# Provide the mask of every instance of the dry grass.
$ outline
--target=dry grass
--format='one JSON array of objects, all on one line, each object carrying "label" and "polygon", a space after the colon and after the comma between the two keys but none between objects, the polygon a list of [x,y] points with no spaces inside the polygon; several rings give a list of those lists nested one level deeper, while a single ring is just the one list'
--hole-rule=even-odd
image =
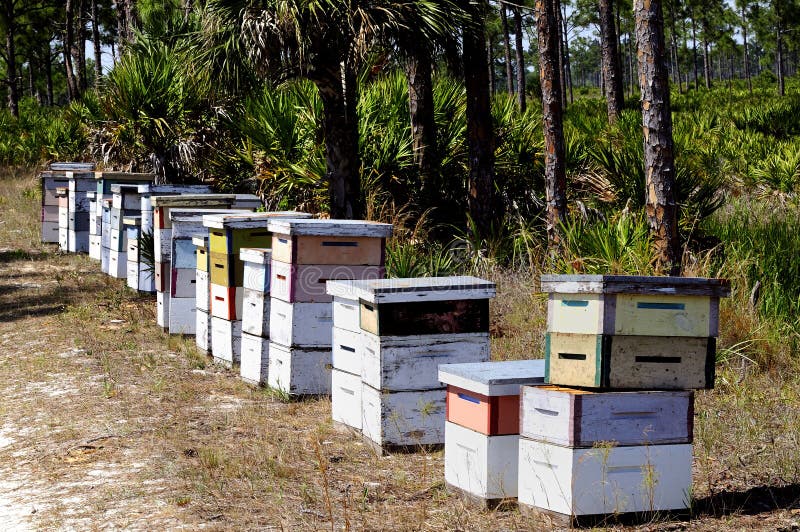
[{"label": "dry grass", "polygon": [[[331,425],[329,401],[284,402],[267,391],[248,388],[234,373],[217,368],[196,353],[192,339],[168,338],[155,326],[154,300],[131,293],[122,282],[100,274],[98,265],[84,256],[62,255],[38,243],[38,200],[30,173],[0,176],[0,379],[4,399],[0,404],[0,519],[8,528],[77,529],[122,528],[149,529],[423,530],[543,530],[553,528],[547,517],[523,517],[517,510],[489,511],[472,507],[444,490],[442,452],[377,456],[354,435]],[[785,527],[800,519],[792,510],[799,495],[800,379],[797,371],[772,373],[741,365],[738,353],[720,373],[717,390],[698,394],[694,496],[696,517],[687,523],[650,523],[641,529],[731,530]],[[493,303],[493,359],[541,357],[545,317],[544,300],[535,294],[535,280],[523,275],[499,275],[499,297]],[[741,338],[747,315],[726,304],[723,346]]]}]

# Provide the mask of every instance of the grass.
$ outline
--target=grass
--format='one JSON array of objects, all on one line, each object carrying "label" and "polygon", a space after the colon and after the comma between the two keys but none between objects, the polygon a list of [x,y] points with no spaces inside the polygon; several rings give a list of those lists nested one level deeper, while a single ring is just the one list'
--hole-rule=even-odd
[{"label": "grass", "polygon": [[[239,529],[492,530],[540,530],[552,528],[547,517],[524,517],[516,510],[482,510],[461,501],[444,488],[442,452],[426,452],[378,457],[358,437],[331,424],[329,399],[289,402],[270,391],[248,387],[232,372],[220,369],[194,350],[191,338],[168,337],[155,325],[154,300],[129,291],[122,282],[100,274],[98,265],[85,256],[63,255],[38,242],[38,198],[31,172],[5,171],[0,182],[0,347],[0,387],[4,395],[0,436],[12,439],[0,455],[0,511],[13,506],[22,514],[9,518],[42,529],[114,527]],[[770,333],[770,322],[747,306],[748,289],[735,284],[734,298],[723,303],[721,347],[728,356],[719,369],[716,390],[697,393],[692,530],[735,530],[792,526],[800,492],[800,375],[791,342],[759,341]],[[492,359],[540,358],[546,316],[545,299],[537,293],[537,275],[494,271],[489,274],[499,283],[498,296],[492,303]]]}]

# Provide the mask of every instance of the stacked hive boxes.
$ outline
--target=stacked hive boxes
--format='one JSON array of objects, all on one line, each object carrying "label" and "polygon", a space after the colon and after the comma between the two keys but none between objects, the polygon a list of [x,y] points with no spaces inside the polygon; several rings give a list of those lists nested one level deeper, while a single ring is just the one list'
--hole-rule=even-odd
[{"label": "stacked hive boxes", "polygon": [[[358,421],[365,439],[382,450],[420,445],[438,445],[444,443],[446,390],[437,377],[438,364],[484,362],[489,359],[489,299],[495,296],[495,284],[471,276],[411,279],[387,279],[374,281],[328,282],[328,292],[333,296],[358,303],[359,336],[344,335],[348,329],[337,327],[333,348],[334,386],[332,392],[333,416],[335,420],[358,428]],[[353,421],[353,412],[359,411],[362,419]],[[343,338],[352,338],[352,346]]]},{"label": "stacked hive boxes", "polygon": [[345,220],[287,220],[277,219],[270,222],[269,229],[273,233],[270,293],[271,297],[269,325],[270,331],[268,385],[293,395],[314,395],[330,393],[331,379],[330,367],[332,334],[332,296],[326,293],[326,280],[379,279],[385,275],[385,241],[392,233],[392,225],[373,222]]},{"label": "stacked hive boxes", "polygon": [[[111,229],[110,225],[113,196],[111,189],[113,184],[129,184],[152,183],[155,176],[151,174],[112,172],[94,172],[96,182],[95,203],[96,210],[95,216],[99,221],[99,231],[94,239],[90,236],[90,256],[100,257],[101,263],[101,271],[109,274],[109,258]],[[90,234],[91,234],[92,225],[90,221]]]},{"label": "stacked hive boxes", "polygon": [[144,261],[140,255],[141,229],[142,220],[140,216],[126,216],[122,218],[126,233],[126,243],[127,272],[126,277],[128,286],[133,289],[148,292],[148,288],[153,286],[153,271],[151,266]]},{"label": "stacked hive boxes", "polygon": [[541,385],[544,381],[544,360],[539,360],[512,361],[440,365],[439,380],[447,385],[445,440],[445,480],[448,486],[488,506],[495,506],[505,500],[517,498],[520,406],[520,385]]},{"label": "stacked hive boxes", "polygon": [[93,190],[86,193],[89,200],[89,257],[96,260],[100,261],[102,245],[101,237],[102,231],[102,210],[99,205],[97,191]]},{"label": "stacked hive boxes", "polygon": [[71,252],[89,252],[90,202],[87,193],[95,189],[94,174],[90,171],[67,171],[66,175],[68,183],[68,195],[67,250]]},{"label": "stacked hive boxes", "polygon": [[195,301],[196,305],[195,320],[195,339],[198,350],[205,354],[211,354],[211,332],[210,295],[209,284],[210,286],[209,265],[208,235],[201,233],[193,235],[192,242],[195,248],[196,264]]},{"label": "stacked hive boxes", "polygon": [[58,211],[58,241],[60,250],[64,252],[68,252],[68,231],[69,209],[69,205],[68,188],[66,187],[57,187],[54,191],[54,195]]},{"label": "stacked hive boxes", "polygon": [[[182,185],[184,186],[141,184],[115,184],[111,185],[112,197],[112,208],[110,214],[109,263],[109,275],[120,278],[128,278],[128,271],[132,274],[128,281],[129,285],[140,291],[147,292],[154,292],[154,282],[152,256],[148,253],[137,253],[137,261],[133,264],[128,264],[127,250],[129,245],[123,222],[124,217],[140,217],[139,236],[143,239],[147,235],[148,248],[153,239],[153,211],[150,197],[154,195],[200,194],[209,192],[209,187],[204,185]],[[139,284],[138,272],[143,268],[152,273],[143,284]],[[146,255],[150,255],[143,265],[139,264]]]},{"label": "stacked hive boxes", "polygon": [[[41,242],[59,243],[59,212],[56,188],[63,188],[68,189],[67,171],[86,172],[93,170],[94,163],[52,163],[47,171],[43,171],[39,176],[40,182],[42,203],[41,218]],[[67,226],[68,224],[68,213],[67,215]]]},{"label": "stacked hive boxes", "polygon": [[[155,258],[154,256],[155,288],[157,295],[157,322],[159,326],[166,328],[170,327],[169,317],[170,303],[171,279],[174,274],[182,278],[187,276],[186,271],[173,273],[171,261],[173,247],[177,245],[191,249],[191,263],[185,267],[192,271],[188,274],[191,279],[195,279],[195,268],[194,249],[191,243],[191,235],[183,238],[178,243],[172,242],[172,225],[170,219],[170,210],[179,209],[183,214],[198,213],[208,213],[223,210],[229,211],[236,210],[253,210],[262,204],[255,195],[183,194],[181,195],[155,196],[151,197],[154,225],[153,233]],[[187,300],[176,304],[185,309],[190,304]],[[191,286],[191,301],[195,300],[194,285]],[[194,320],[194,304],[192,303],[191,315]],[[191,323],[191,331],[195,328],[194,322]],[[197,232],[202,230],[202,224]]]},{"label": "stacked hive boxes", "polygon": [[269,358],[269,329],[271,264],[272,254],[270,249],[260,248],[241,248],[240,257],[244,264],[243,285],[242,336],[241,342],[240,369],[241,378],[251,384],[262,385],[267,384]]},{"label": "stacked hive boxes", "polygon": [[239,363],[241,335],[244,267],[239,254],[242,247],[269,247],[271,240],[271,234],[267,226],[270,219],[277,217],[309,217],[309,214],[294,212],[273,212],[242,215],[205,215],[202,222],[209,232],[208,243],[209,294],[211,321],[211,350],[215,361],[228,366]]},{"label": "stacked hive boxes", "polygon": [[542,290],[550,293],[546,347],[546,382],[557,386],[523,389],[520,449],[519,502],[522,509],[534,507],[574,521],[599,519],[609,514],[679,510],[688,508],[691,485],[693,394],[687,390],[713,387],[719,299],[729,294],[728,282],[717,279],[611,276],[542,276]]}]

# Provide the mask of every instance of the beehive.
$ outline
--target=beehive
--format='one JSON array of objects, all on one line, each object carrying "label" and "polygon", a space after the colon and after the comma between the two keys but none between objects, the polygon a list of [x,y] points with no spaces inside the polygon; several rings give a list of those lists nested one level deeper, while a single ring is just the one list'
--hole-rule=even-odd
[{"label": "beehive", "polygon": [[554,384],[600,388],[692,389],[713,387],[716,345],[715,338],[718,334],[719,298],[730,294],[729,283],[720,279],[667,277],[543,275],[542,291],[550,293],[546,342],[547,381]]},{"label": "beehive", "polygon": [[516,497],[518,484],[519,398],[521,385],[544,384],[544,360],[515,361],[440,365],[438,370],[439,380],[447,385],[445,441],[445,480],[448,486],[488,506],[494,506],[506,499]]}]

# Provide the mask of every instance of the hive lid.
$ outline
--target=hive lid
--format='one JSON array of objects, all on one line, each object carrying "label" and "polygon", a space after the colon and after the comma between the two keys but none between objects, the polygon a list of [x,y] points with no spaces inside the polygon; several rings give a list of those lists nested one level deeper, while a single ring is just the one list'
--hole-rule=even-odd
[{"label": "hive lid", "polygon": [[295,211],[275,211],[273,212],[259,212],[221,215],[217,214],[204,216],[203,220],[203,224],[207,227],[215,229],[222,229],[229,228],[234,229],[263,228],[267,226],[267,222],[272,218],[310,218],[311,214]]},{"label": "hive lid", "polygon": [[203,225],[204,221],[204,217],[210,214],[232,215],[245,214],[251,212],[244,209],[228,208],[185,208],[179,207],[177,208],[170,208],[169,213],[169,218],[173,223],[178,221],[178,223],[191,221]]},{"label": "hive lid", "polygon": [[95,167],[95,163],[89,162],[90,163],[82,162],[54,162],[49,165],[49,169],[53,171],[92,171]]},{"label": "hive lid", "polygon": [[587,294],[628,294],[651,295],[686,295],[728,297],[730,293],[730,283],[727,279],[709,278],[654,276],[598,275],[541,275],[541,290],[546,293]]},{"label": "hive lid", "polygon": [[496,294],[496,287],[495,283],[471,276],[453,276],[447,277],[402,278],[327,282],[327,294],[352,300],[362,300],[372,303],[387,303],[483,299],[493,298]]},{"label": "hive lid", "polygon": [[123,224],[123,225],[130,226],[140,226],[141,224],[141,217],[139,216],[126,216],[122,218]]},{"label": "hive lid", "polygon": [[269,229],[272,233],[287,235],[346,237],[364,237],[385,238],[392,235],[393,228],[391,224],[360,220],[302,219],[293,219],[289,220],[274,220],[270,222]]},{"label": "hive lid", "polygon": [[517,360],[515,361],[502,361],[475,363],[447,364],[439,365],[439,382],[454,386],[486,396],[515,395],[520,394],[520,386],[544,384],[545,360]]},{"label": "hive lid", "polygon": [[99,171],[94,174],[95,179],[100,179],[112,181],[123,181],[127,182],[140,181],[147,181],[151,182],[155,180],[155,174],[151,173],[114,172],[107,172]]},{"label": "hive lid", "polygon": [[240,259],[244,262],[266,265],[270,263],[272,251],[270,248],[240,248]]},{"label": "hive lid", "polygon": [[237,197],[232,194],[177,194],[179,195],[151,196],[151,202],[154,207],[188,207],[214,205],[227,206],[233,204]]}]

